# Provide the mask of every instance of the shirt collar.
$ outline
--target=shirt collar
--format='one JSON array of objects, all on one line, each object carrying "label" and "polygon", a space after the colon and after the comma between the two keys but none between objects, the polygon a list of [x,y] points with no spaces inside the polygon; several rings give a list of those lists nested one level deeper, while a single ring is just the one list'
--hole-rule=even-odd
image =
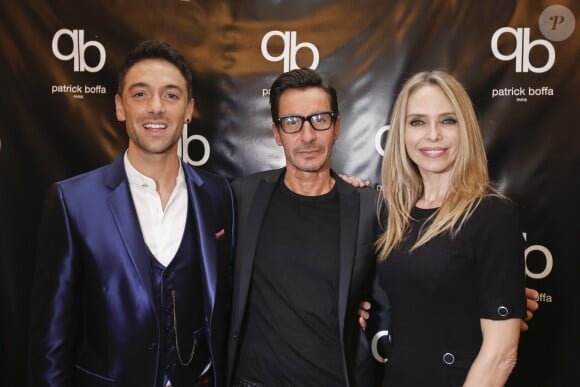
[{"label": "shirt collar", "polygon": [[[130,186],[134,187],[138,187],[142,189],[151,190],[156,191],[156,184],[154,180],[138,171],[130,162],[126,151],[124,155],[124,165],[127,176]],[[184,173],[182,167],[181,162],[179,162],[179,167],[178,174],[176,178],[176,184],[175,188],[180,189],[185,186],[185,180]]]}]

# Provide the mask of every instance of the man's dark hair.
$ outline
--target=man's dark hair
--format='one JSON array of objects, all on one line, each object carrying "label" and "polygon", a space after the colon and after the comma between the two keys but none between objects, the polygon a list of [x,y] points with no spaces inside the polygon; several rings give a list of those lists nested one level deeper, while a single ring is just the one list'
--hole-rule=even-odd
[{"label": "man's dark hair", "polygon": [[143,60],[150,59],[160,59],[165,60],[175,65],[186,80],[187,88],[188,98],[192,98],[192,75],[190,69],[181,53],[169,45],[168,43],[155,40],[145,40],[129,52],[122,65],[118,75],[118,90],[117,92],[120,96],[124,87],[125,78],[128,72],[134,65]]},{"label": "man's dark hair", "polygon": [[325,82],[319,73],[310,69],[304,68],[302,69],[297,69],[281,74],[273,83],[270,90],[270,104],[272,119],[275,122],[279,112],[279,100],[282,93],[289,89],[302,89],[312,87],[317,87],[322,89],[329,95],[330,99],[332,112],[339,116],[338,100],[335,88]]}]

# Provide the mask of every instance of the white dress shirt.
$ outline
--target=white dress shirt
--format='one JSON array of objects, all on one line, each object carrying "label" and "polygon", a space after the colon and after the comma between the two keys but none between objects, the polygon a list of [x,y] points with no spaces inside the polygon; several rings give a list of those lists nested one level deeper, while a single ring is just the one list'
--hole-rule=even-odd
[{"label": "white dress shirt", "polygon": [[184,174],[180,164],[175,186],[165,208],[163,210],[160,196],[154,180],[144,175],[132,166],[125,151],[124,164],[129,183],[131,193],[136,210],[142,234],[146,244],[155,258],[166,267],[171,263],[180,245],[184,232],[187,217],[188,197]]}]

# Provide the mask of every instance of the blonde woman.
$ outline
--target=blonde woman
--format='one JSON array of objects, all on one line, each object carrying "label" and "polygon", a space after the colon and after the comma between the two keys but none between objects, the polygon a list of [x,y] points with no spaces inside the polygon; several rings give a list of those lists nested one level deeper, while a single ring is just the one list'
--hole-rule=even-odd
[{"label": "blonde woman", "polygon": [[523,242],[514,205],[490,186],[483,141],[471,101],[461,84],[447,72],[438,70],[417,74],[407,81],[395,102],[382,168],[382,210],[387,214],[384,232],[376,242],[380,257],[377,272],[381,286],[386,290],[392,305],[392,328],[394,343],[383,384],[390,387],[409,386],[503,386],[516,363],[521,318],[525,317]]}]

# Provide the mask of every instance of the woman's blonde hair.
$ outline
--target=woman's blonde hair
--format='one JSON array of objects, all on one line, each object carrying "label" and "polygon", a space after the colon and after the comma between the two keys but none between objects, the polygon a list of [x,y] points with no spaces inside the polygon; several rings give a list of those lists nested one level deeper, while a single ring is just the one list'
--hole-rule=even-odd
[{"label": "woman's blonde hair", "polygon": [[421,87],[431,85],[439,87],[449,100],[457,118],[459,130],[459,141],[458,148],[451,167],[451,181],[449,190],[441,206],[431,217],[431,223],[422,230],[418,239],[412,247],[411,251],[426,243],[438,235],[448,232],[455,236],[477,206],[483,196],[494,191],[490,186],[487,165],[487,160],[480,130],[471,100],[462,86],[454,77],[444,70],[417,73],[405,83],[395,102],[391,117],[391,124],[386,145],[381,174],[382,186],[382,202],[379,208],[379,215],[385,205],[387,213],[386,228],[377,241],[376,246],[380,259],[384,260],[404,239],[409,227],[412,209],[423,194],[423,183],[417,166],[408,156],[405,145],[406,114],[409,97]]}]

